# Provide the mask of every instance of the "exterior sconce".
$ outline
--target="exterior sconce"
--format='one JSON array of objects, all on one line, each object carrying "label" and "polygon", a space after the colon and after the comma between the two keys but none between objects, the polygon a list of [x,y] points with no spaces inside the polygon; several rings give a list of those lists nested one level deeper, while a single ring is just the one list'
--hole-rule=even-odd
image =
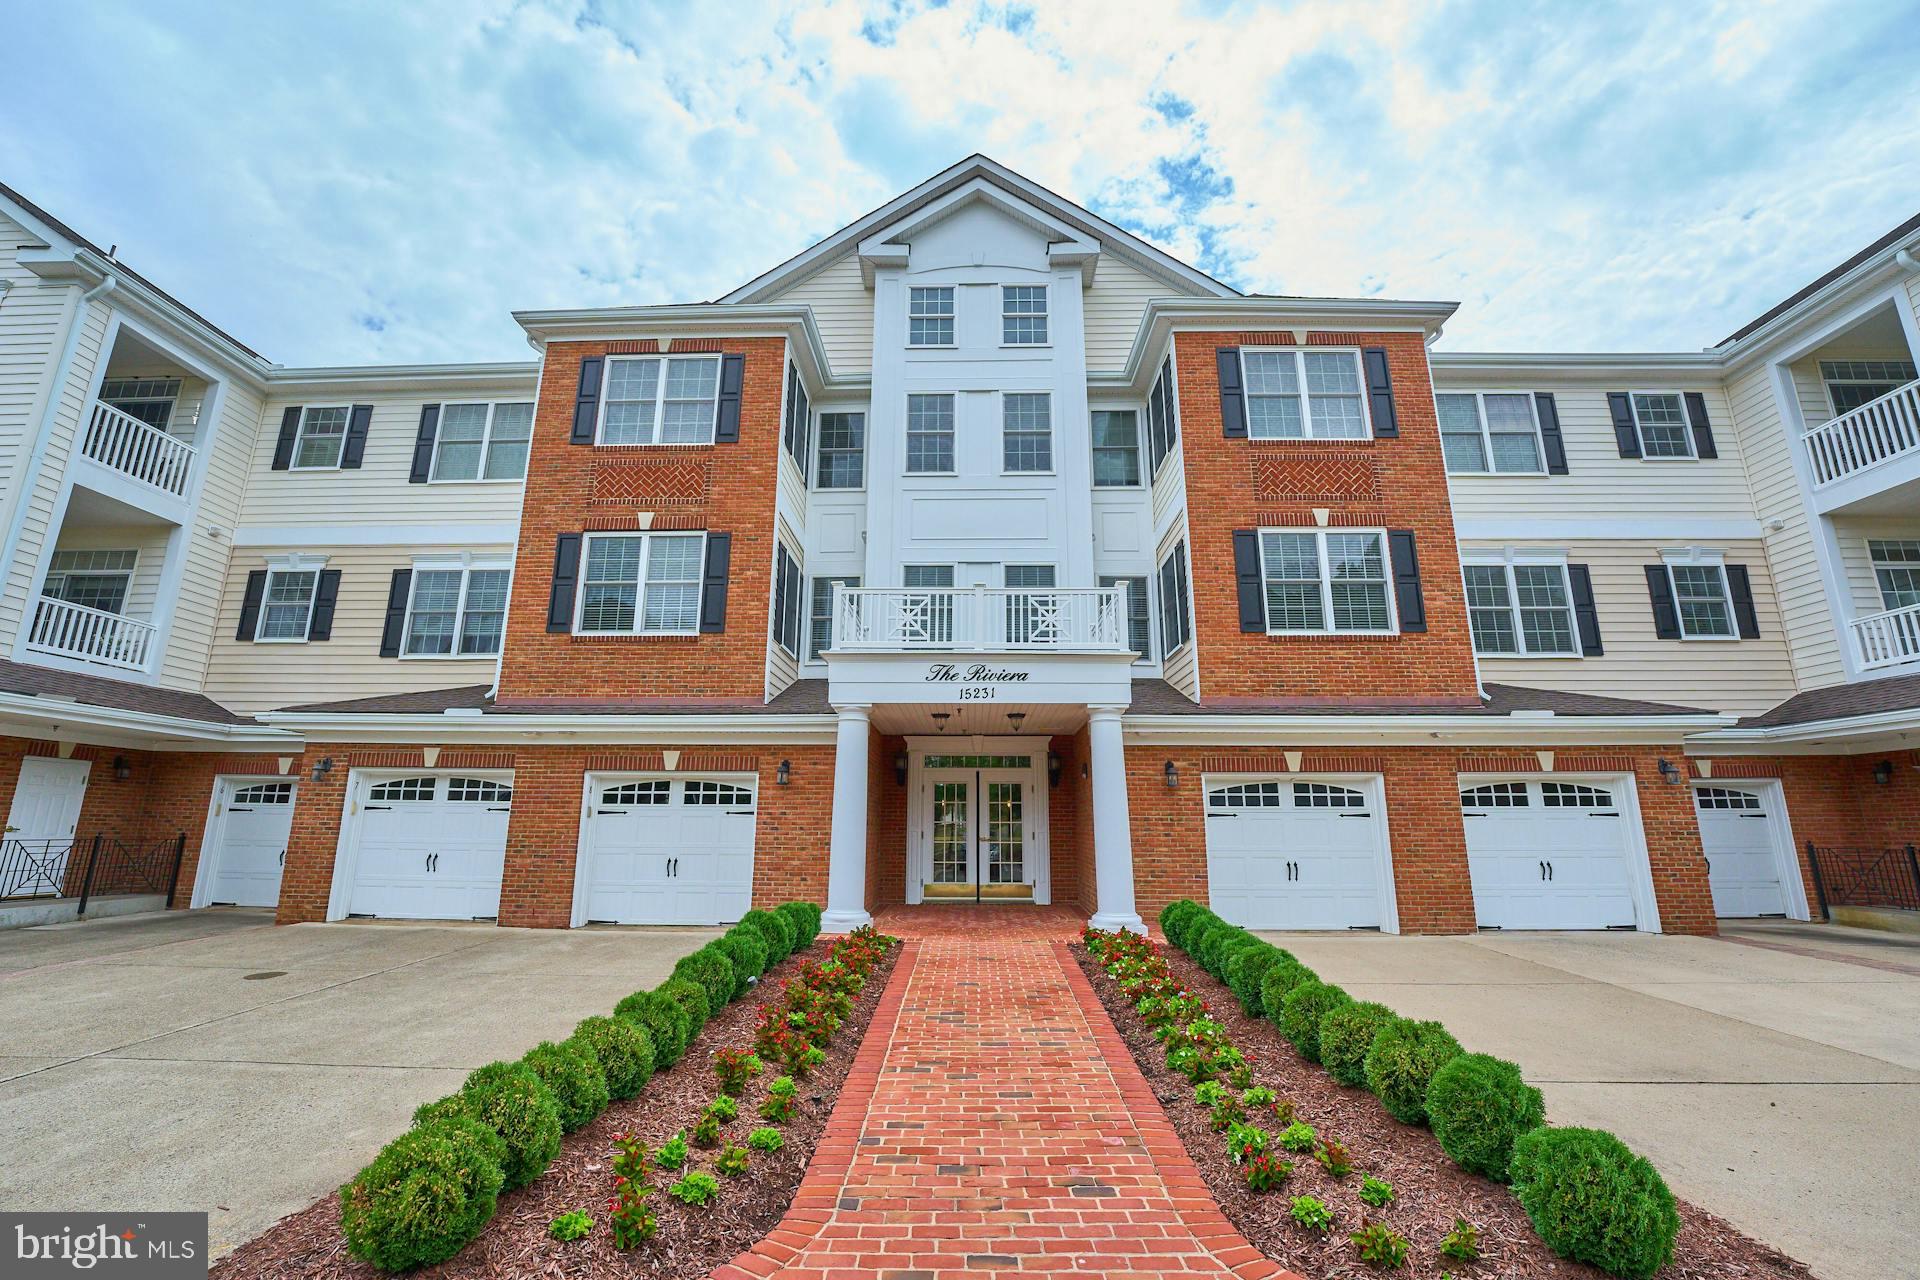
[{"label": "exterior sconce", "polygon": [[897,785],[905,786],[908,778],[909,761],[906,751],[900,751],[893,757],[893,766]]},{"label": "exterior sconce", "polygon": [[316,783],[324,781],[334,768],[333,758],[329,756],[317,760],[313,766],[312,773],[312,780]]},{"label": "exterior sconce", "polygon": [[788,786],[791,780],[791,760],[783,759],[777,768],[775,778],[776,785],[783,787]]},{"label": "exterior sconce", "polygon": [[1683,781],[1681,772],[1671,761],[1665,758],[1660,758],[1657,764],[1659,772],[1664,782],[1670,785],[1678,785]]},{"label": "exterior sconce", "polygon": [[1873,766],[1872,775],[1875,783],[1879,785],[1890,785],[1894,772],[1893,761],[1884,759]]},{"label": "exterior sconce", "polygon": [[1173,761],[1169,759],[1164,763],[1163,775],[1166,786],[1170,789],[1176,789],[1178,785],[1178,775],[1176,767]]},{"label": "exterior sconce", "polygon": [[1057,788],[1061,781],[1063,764],[1061,757],[1056,752],[1048,752],[1046,764],[1049,786]]},{"label": "exterior sconce", "polygon": [[112,770],[115,781],[122,782],[129,780],[132,775],[132,768],[130,763],[124,755],[116,755],[112,762]]},{"label": "exterior sconce", "polygon": [[1015,711],[1007,713],[1006,717],[1012,730],[1016,734],[1020,732],[1026,716],[1024,712]]}]

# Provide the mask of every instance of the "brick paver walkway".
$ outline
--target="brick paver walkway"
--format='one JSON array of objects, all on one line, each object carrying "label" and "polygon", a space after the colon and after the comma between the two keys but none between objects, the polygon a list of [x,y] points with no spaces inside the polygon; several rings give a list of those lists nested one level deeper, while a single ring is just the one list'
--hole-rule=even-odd
[{"label": "brick paver walkway", "polygon": [[1063,942],[1077,932],[1077,917],[1041,908],[945,908],[888,914],[880,927],[909,939],[791,1210],[768,1239],[714,1274],[726,1280],[773,1276],[783,1280],[930,1280],[1101,1275],[1264,1278],[1290,1275],[1248,1246],[1219,1211]]}]

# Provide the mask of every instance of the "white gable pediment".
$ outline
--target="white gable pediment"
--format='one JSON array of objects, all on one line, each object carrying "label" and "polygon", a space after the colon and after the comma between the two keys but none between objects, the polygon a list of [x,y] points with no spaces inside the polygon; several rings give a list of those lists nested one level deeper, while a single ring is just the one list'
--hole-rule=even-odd
[{"label": "white gable pediment", "polygon": [[[987,246],[1005,238],[992,235],[996,223],[1013,230],[1013,244],[1026,241],[1039,249],[1037,267],[1079,266],[1084,286],[1091,283],[1101,250],[1099,242],[1047,211],[1016,196],[983,177],[977,177],[861,238],[858,248],[864,282],[871,285],[876,267],[908,267],[911,246],[918,240],[949,241],[939,232],[963,221],[981,244],[981,253],[988,252]],[[951,243],[941,245],[943,259],[955,256]],[[943,261],[938,265],[961,265]]]}]

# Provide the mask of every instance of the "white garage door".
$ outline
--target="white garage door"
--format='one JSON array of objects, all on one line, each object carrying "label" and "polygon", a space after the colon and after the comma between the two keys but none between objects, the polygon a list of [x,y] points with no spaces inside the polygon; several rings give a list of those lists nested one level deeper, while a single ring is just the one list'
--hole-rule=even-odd
[{"label": "white garage door", "polygon": [[638,924],[713,924],[736,921],[750,909],[754,862],[755,790],[747,780],[658,778],[625,780],[596,777],[590,802],[586,917],[587,921]]},{"label": "white garage door", "polygon": [[1773,823],[1760,793],[1743,788],[1704,786],[1696,788],[1695,797],[1704,851],[1708,861],[1711,892],[1716,917],[1748,917],[1786,914],[1787,909],[1774,842]]},{"label": "white garage door", "polygon": [[215,905],[274,906],[278,903],[281,875],[294,811],[295,783],[291,781],[254,782],[224,781],[218,829],[218,847],[214,850],[207,902]]},{"label": "white garage door", "polygon": [[511,784],[503,779],[460,775],[418,775],[375,782],[368,787],[357,818],[354,880],[347,909],[348,915],[427,919],[490,919],[497,918],[512,793]]},{"label": "white garage door", "polygon": [[1481,926],[1520,929],[1597,929],[1637,925],[1631,882],[1628,821],[1611,788],[1558,781],[1501,781],[1465,788],[1460,793],[1477,921]]},{"label": "white garage door", "polygon": [[1365,790],[1332,783],[1272,780],[1210,785],[1205,797],[1210,904],[1223,919],[1243,927],[1275,929],[1333,929],[1379,927],[1382,923],[1383,845],[1378,811]]}]

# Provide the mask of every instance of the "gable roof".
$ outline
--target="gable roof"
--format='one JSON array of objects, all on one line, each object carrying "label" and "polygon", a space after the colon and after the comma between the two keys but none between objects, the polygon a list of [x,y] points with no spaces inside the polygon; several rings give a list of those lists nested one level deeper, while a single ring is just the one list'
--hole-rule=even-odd
[{"label": "gable roof", "polygon": [[977,179],[984,179],[1101,242],[1102,246],[1169,285],[1170,291],[1197,296],[1238,297],[1240,292],[1080,206],[983,155],[976,153],[867,213],[812,246],[718,299],[722,303],[761,302],[858,249],[862,239]]},{"label": "gable roof", "polygon": [[1716,347],[1725,347],[1746,337],[1820,292],[1827,287],[1920,230],[1920,213],[1917,213],[1842,262],[1781,301],[1718,343]]}]

